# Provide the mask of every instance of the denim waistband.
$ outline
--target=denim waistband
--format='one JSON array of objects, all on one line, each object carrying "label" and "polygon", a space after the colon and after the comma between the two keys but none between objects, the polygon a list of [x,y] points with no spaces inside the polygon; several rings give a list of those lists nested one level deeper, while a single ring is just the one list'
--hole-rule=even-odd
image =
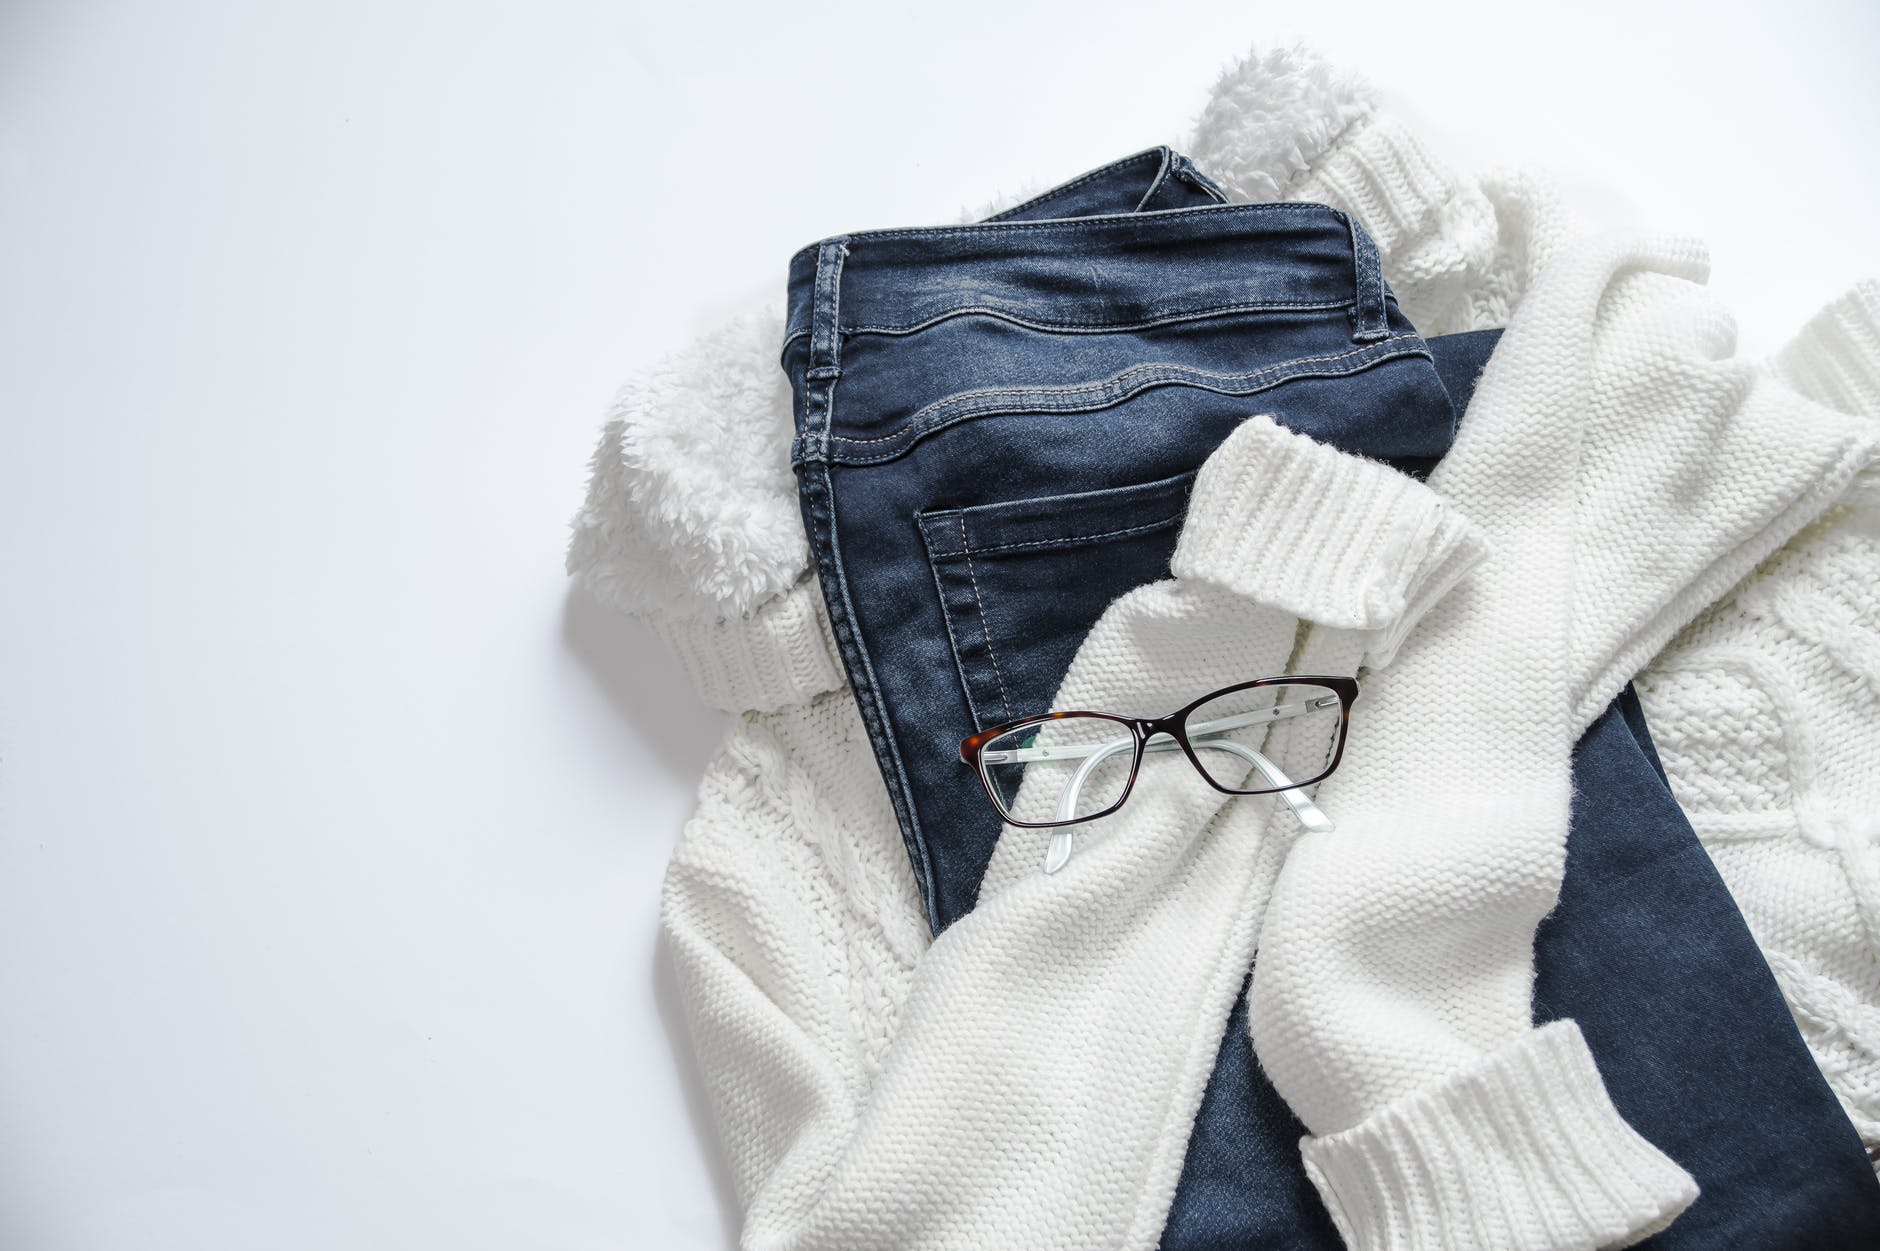
[{"label": "denim waistband", "polygon": [[1228,195],[1185,156],[1166,145],[1157,145],[1088,171],[1016,205],[984,218],[984,222],[1053,219],[1126,212],[1134,213],[1191,206],[1201,202],[1227,203]]},{"label": "denim waistband", "polygon": [[906,334],[950,316],[979,312],[1039,328],[1066,331],[1120,329],[1233,310],[1351,308],[1358,342],[1385,337],[1384,286],[1375,247],[1360,225],[1335,208],[1311,202],[1221,204],[1073,217],[865,231],[836,236],[802,248],[790,260],[785,344],[810,333],[817,347],[812,364],[834,364],[838,334]]}]

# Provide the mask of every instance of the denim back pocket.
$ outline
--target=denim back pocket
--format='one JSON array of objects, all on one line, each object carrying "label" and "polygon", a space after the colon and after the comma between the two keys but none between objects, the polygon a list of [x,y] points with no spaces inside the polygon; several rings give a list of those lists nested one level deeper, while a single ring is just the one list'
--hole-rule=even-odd
[{"label": "denim back pocket", "polygon": [[953,656],[976,729],[1046,710],[1088,631],[1115,598],[1145,583],[1166,577],[1196,474],[1188,472],[1146,483],[919,513],[918,522],[941,603]]}]

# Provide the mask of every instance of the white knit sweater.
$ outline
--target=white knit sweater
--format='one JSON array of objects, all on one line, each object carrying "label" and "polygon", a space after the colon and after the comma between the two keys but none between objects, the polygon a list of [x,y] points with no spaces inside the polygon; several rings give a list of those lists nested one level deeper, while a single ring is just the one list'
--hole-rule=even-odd
[{"label": "white knit sweater", "polygon": [[[1254,1027],[1262,1062],[1312,1131],[1307,1162],[1346,1238],[1361,1246],[1595,1246],[1640,1237],[1689,1202],[1690,1180],[1618,1120],[1571,1024],[1529,1030],[1527,992],[1533,924],[1552,902],[1565,826],[1566,751],[1581,724],[1666,637],[1842,488],[1868,448],[1865,430],[1728,355],[1727,326],[1697,288],[1702,263],[1680,246],[1573,244],[1549,197],[1525,180],[1456,180],[1348,80],[1284,54],[1248,60],[1224,77],[1187,151],[1238,197],[1319,199],[1357,213],[1378,239],[1393,288],[1425,334],[1512,321],[1458,445],[1429,489],[1252,419],[1208,462],[1181,540],[1175,578],[1119,600],[1078,654],[1063,699],[1154,713],[1249,674],[1399,662],[1367,680],[1346,765],[1319,793],[1341,828],[1292,845],[1290,819],[1266,799],[1228,803],[1157,761],[1122,814],[1095,826],[1065,873],[1045,879],[1031,836],[1010,831],[990,866],[979,907],[930,947],[902,845],[821,617],[787,469],[788,393],[773,364],[781,317],[755,314],[626,392],[601,447],[568,564],[602,598],[654,621],[715,705],[738,712],[667,875],[664,920],[746,1215],[746,1246],[1154,1246],[1221,1024],[1257,941]],[[1303,483],[1352,507],[1271,511]],[[1492,551],[1473,576],[1438,603],[1474,548],[1469,515]],[[1245,550],[1243,526],[1286,539]],[[1296,619],[1323,623],[1293,652]],[[1349,577],[1313,578],[1331,554]]]},{"label": "white knit sweater", "polygon": [[[1641,698],[1674,792],[1734,894],[1822,1070],[1869,1147],[1880,1146],[1880,492],[1851,494],[1662,650],[1638,683]],[[1880,283],[1867,283],[1823,311],[1775,360],[1775,367],[1796,389],[1824,404],[1880,422]]]}]

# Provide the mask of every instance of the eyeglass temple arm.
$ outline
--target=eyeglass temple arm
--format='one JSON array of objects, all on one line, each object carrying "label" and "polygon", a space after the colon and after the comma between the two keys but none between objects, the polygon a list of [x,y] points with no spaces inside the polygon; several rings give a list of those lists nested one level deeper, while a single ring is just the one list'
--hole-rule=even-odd
[{"label": "eyeglass temple arm", "polygon": [[[1278,766],[1262,754],[1242,744],[1224,740],[1202,745],[1229,751],[1245,759],[1264,775],[1306,829],[1316,832],[1331,832],[1335,824],[1308,796],[1304,795]],[[1084,783],[1097,766],[1111,756],[1133,748],[1133,740],[1119,740],[1098,748],[1087,749],[1091,752],[1061,794],[1056,819],[1066,820],[1075,815],[1076,803]],[[1068,862],[1074,846],[1074,831],[1068,827],[1054,830],[1044,863],[1044,872],[1054,874]],[[1172,739],[1159,735],[1144,746],[1149,750],[1169,750],[1180,746]],[[1239,717],[1222,720],[1245,724]],[[1230,728],[1217,723],[1209,723],[1216,728]]]}]

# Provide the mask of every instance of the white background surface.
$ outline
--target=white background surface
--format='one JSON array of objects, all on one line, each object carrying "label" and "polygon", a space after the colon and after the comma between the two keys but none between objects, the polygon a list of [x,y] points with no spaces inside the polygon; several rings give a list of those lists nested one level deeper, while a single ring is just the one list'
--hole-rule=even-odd
[{"label": "white background surface", "polygon": [[1026,4],[669,6],[609,2],[212,4],[14,0],[0,7],[0,1250],[725,1248],[738,1224],[656,932],[657,882],[719,728],[642,630],[566,590],[562,552],[604,406],[620,380],[732,311],[782,294],[785,258],[800,245],[846,229],[950,221],[1002,191],[1051,183],[1155,142],[1180,143],[1217,72],[1252,44],[1304,37],[1365,73],[1458,164],[1527,163],[1554,170],[1589,214],[1699,234],[1750,348],[1767,349],[1857,278],[1879,274],[1880,7],[1865,0],[1778,4]]}]

